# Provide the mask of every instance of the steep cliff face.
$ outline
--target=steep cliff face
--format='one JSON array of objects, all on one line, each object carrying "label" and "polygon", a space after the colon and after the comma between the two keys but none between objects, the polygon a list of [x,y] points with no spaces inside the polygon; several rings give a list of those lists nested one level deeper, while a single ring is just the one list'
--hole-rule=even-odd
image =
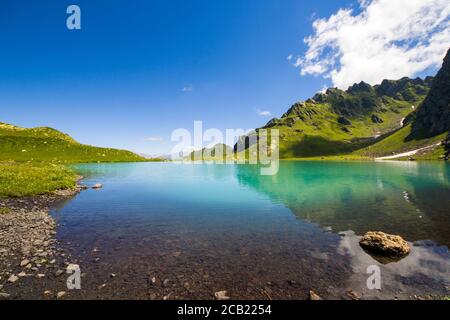
[{"label": "steep cliff face", "polygon": [[450,130],[450,48],[444,60],[443,65],[434,80],[431,88],[426,98],[417,111],[416,118],[413,124],[413,135],[419,136],[430,137],[438,135],[449,130]]}]

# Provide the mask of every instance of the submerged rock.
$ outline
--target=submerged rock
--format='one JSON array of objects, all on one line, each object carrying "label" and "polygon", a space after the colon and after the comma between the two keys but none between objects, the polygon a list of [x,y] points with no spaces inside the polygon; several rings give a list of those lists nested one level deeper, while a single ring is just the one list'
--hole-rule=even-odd
[{"label": "submerged rock", "polygon": [[10,295],[6,293],[2,292],[0,292],[0,300],[2,299],[6,299],[10,298]]},{"label": "submerged rock", "polygon": [[13,283],[14,283],[19,279],[16,275],[12,275],[8,278],[8,282]]},{"label": "submerged rock", "polygon": [[30,262],[28,259],[24,259],[26,260],[22,260],[20,264],[20,267],[24,267],[28,265]]},{"label": "submerged rock", "polygon": [[401,237],[397,235],[392,235],[381,232],[369,232],[364,235],[360,241],[361,247],[370,252],[380,256],[385,257],[401,258],[409,254],[410,248],[407,242]]}]

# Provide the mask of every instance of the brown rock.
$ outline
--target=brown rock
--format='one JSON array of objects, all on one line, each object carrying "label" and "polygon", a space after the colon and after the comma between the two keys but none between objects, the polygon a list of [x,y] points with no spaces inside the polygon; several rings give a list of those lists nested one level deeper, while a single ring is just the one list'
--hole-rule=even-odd
[{"label": "brown rock", "polygon": [[379,255],[390,257],[402,257],[408,255],[410,251],[410,248],[407,242],[401,237],[397,235],[392,235],[381,232],[368,232],[361,238],[360,243],[361,247],[368,251],[372,252]]}]

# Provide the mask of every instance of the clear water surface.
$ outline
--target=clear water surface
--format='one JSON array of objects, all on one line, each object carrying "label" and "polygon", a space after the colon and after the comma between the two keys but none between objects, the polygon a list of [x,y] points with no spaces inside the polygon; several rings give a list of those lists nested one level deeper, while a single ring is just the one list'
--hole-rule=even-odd
[{"label": "clear water surface", "polygon": [[[258,166],[155,163],[97,164],[76,165],[76,170],[85,177],[84,184],[103,183],[103,189],[84,191],[52,211],[59,223],[57,236],[84,272],[82,297],[91,298],[182,299],[211,299],[216,291],[227,290],[232,299],[305,299],[312,288],[326,298],[333,299],[350,298],[349,290],[364,299],[391,298],[409,298],[414,295],[448,295],[450,280],[450,165],[443,163],[390,162],[373,162],[355,163],[282,161],[277,176],[261,176]],[[408,257],[396,263],[380,264],[358,246],[358,237],[371,229],[401,235],[411,243],[412,251]],[[382,290],[368,290],[366,268],[371,265],[378,265],[382,272]]]}]

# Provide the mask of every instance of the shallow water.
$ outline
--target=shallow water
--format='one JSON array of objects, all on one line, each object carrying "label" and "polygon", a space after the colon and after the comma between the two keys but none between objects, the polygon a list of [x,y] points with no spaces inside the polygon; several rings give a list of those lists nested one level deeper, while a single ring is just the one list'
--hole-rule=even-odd
[{"label": "shallow water", "polygon": [[[77,165],[76,170],[85,177],[84,184],[103,183],[103,189],[85,191],[52,212],[59,222],[57,237],[80,265],[83,273],[83,288],[78,296],[84,298],[170,298],[210,299],[216,291],[227,290],[232,299],[305,299],[310,289],[314,289],[325,298],[333,299],[348,298],[347,291],[351,289],[363,298],[407,298],[413,295],[447,295],[450,282],[450,165],[442,163],[389,162],[385,163],[342,163],[282,161],[277,176],[261,176],[259,167],[250,165],[223,165],[154,163]],[[358,246],[358,236],[370,230],[378,230],[401,235],[413,245],[411,254],[399,262],[381,265]],[[377,264],[381,269],[382,290],[368,290],[366,268]],[[156,284],[152,284],[151,277],[156,277]]]}]

